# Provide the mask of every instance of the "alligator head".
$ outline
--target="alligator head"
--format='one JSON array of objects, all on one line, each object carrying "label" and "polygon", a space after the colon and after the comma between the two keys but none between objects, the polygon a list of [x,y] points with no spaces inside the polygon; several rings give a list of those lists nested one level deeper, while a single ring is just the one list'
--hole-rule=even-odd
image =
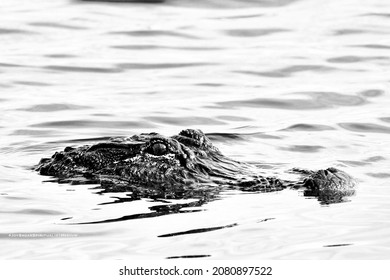
[{"label": "alligator head", "polygon": [[142,134],[124,138],[112,138],[107,141],[90,146],[88,145],[77,148],[67,147],[62,152],[57,152],[49,159],[42,159],[37,168],[41,175],[48,175],[57,177],[59,182],[67,182],[75,184],[86,183],[100,183],[104,188],[112,190],[145,189],[151,192],[164,193],[164,197],[170,196],[179,197],[189,190],[200,190],[202,184],[207,184],[210,188],[210,183],[219,179],[233,179],[236,172],[233,167],[238,163],[230,159],[228,164],[227,160],[205,135],[201,130],[185,129],[177,135],[170,137],[166,137],[156,133]]}]

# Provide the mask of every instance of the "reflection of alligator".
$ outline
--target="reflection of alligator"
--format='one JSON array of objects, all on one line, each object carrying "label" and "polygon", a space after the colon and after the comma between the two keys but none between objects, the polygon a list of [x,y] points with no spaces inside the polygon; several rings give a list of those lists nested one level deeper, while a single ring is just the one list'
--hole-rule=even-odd
[{"label": "reflection of alligator", "polygon": [[302,175],[303,179],[297,182],[282,180],[272,177],[264,177],[259,175],[262,171],[256,166],[236,161],[222,155],[205,134],[199,130],[187,129],[174,136],[167,137],[154,133],[136,135],[125,138],[112,138],[105,142],[73,148],[67,147],[61,152],[57,152],[49,159],[42,159],[37,168],[41,175],[49,175],[57,177],[59,182],[65,182],[77,184],[98,183],[107,191],[130,191],[133,197],[176,198],[209,197],[216,193],[223,188],[234,188],[244,191],[256,191],[263,192],[276,191],[288,188],[303,188],[305,196],[314,196],[324,203],[340,202],[346,197],[354,193],[354,180],[344,172],[334,168],[316,171],[292,170]]}]

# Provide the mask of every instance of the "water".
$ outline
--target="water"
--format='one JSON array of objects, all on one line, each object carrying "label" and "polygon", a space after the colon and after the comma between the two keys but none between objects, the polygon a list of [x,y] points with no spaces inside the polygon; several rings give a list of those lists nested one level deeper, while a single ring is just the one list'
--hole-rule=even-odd
[{"label": "water", "polygon": [[[389,83],[390,49],[390,4],[387,0],[267,1],[168,0],[163,4],[112,4],[59,0],[10,1],[1,0],[0,57],[0,162],[1,240],[0,255],[2,259],[156,259],[192,256],[212,259],[388,259],[390,255],[389,153],[390,113]],[[218,200],[200,206],[188,207],[170,215],[149,217],[154,205],[170,205],[166,202],[148,200],[126,201],[126,193],[99,193],[95,185],[70,185],[53,183],[30,169],[41,159],[69,145],[76,146],[107,137],[154,131],[167,135],[177,134],[182,128],[199,128],[208,134],[224,154],[239,160],[261,164],[272,174],[296,167],[315,169],[334,166],[345,170],[359,181],[357,194],[345,203],[324,205],[293,190],[262,194],[223,191]]]}]

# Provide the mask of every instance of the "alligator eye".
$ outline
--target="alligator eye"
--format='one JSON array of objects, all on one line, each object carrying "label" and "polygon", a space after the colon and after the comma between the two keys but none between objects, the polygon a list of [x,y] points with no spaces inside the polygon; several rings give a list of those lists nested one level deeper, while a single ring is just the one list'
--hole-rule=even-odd
[{"label": "alligator eye", "polygon": [[152,155],[159,156],[166,154],[168,150],[167,146],[165,144],[161,143],[157,143],[153,144],[150,151]]}]

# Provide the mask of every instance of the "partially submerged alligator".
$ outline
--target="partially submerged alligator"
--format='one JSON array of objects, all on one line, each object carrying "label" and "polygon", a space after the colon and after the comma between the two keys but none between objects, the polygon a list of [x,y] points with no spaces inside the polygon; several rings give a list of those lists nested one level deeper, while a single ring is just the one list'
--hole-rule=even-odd
[{"label": "partially submerged alligator", "polygon": [[335,168],[328,168],[323,170],[311,171],[294,169],[293,171],[302,175],[302,179],[296,182],[270,177],[261,176],[262,170],[258,167],[245,163],[239,162],[224,156],[211,142],[209,138],[200,130],[187,129],[172,137],[166,137],[156,133],[141,134],[128,137],[112,138],[105,142],[82,146],[77,148],[67,147],[62,152],[57,152],[50,158],[43,158],[36,169],[40,174],[56,177],[58,182],[63,182],[77,184],[98,183],[107,191],[131,191],[133,196],[160,198],[187,198],[204,196],[216,194],[223,188],[233,188],[245,191],[256,191],[261,192],[278,191],[286,188],[303,189],[305,196],[314,196],[324,203],[342,202],[344,198],[354,194],[355,182],[347,173]]}]

